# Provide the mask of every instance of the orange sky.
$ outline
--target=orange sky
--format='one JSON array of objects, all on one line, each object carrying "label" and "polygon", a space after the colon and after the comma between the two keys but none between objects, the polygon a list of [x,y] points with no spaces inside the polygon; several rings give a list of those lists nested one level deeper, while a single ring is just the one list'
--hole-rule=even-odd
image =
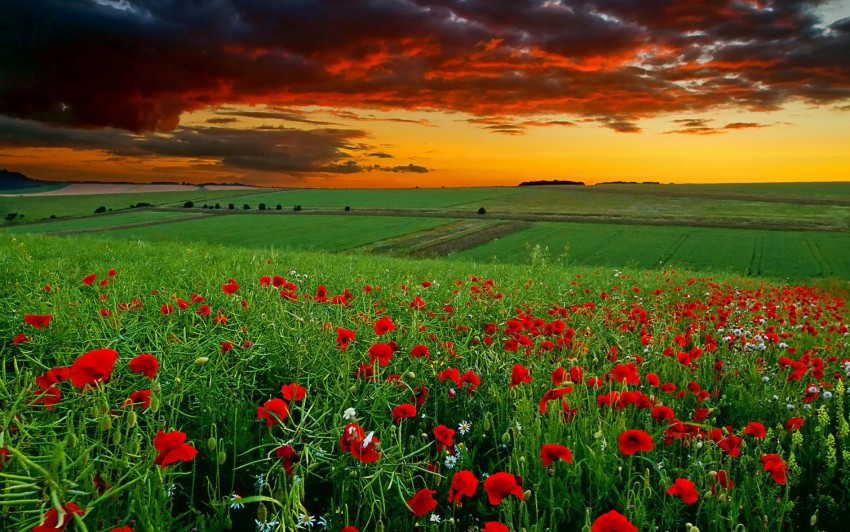
[{"label": "orange sky", "polygon": [[844,53],[850,42],[850,1],[704,0],[682,3],[629,0],[494,2],[479,0],[392,1],[366,5],[317,1],[307,10],[275,2],[221,2],[203,13],[143,0],[102,0],[90,5],[41,0],[3,8],[20,29],[36,19],[47,30],[37,38],[13,30],[0,52],[0,70],[9,73],[0,84],[0,166],[45,180],[236,182],[269,186],[378,187],[513,185],[525,180],[705,182],[850,181],[850,70]]}]

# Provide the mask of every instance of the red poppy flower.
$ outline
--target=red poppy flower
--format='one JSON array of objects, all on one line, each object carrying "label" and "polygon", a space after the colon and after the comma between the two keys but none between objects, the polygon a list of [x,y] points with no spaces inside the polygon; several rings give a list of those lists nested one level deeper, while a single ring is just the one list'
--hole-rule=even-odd
[{"label": "red poppy flower", "polygon": [[638,528],[628,521],[626,517],[615,510],[610,511],[601,515],[591,524],[591,532],[638,532]]},{"label": "red poppy flower", "polygon": [[415,417],[417,413],[416,407],[411,404],[402,404],[395,407],[392,412],[392,415],[395,421],[398,425],[402,419]]},{"label": "red poppy flower", "polygon": [[640,451],[651,451],[654,447],[654,443],[651,436],[643,430],[637,429],[631,429],[623,432],[618,439],[618,447],[621,453],[628,456]]},{"label": "red poppy flower", "polygon": [[374,344],[370,347],[368,352],[370,359],[370,364],[374,364],[376,359],[382,367],[388,365],[393,355],[393,350],[390,344],[382,343]]},{"label": "red poppy flower", "polygon": [[763,464],[763,470],[770,473],[774,481],[781,485],[785,485],[787,481],[787,463],[776,454],[767,454],[760,457]]},{"label": "red poppy flower", "polygon": [[356,527],[352,526],[347,526],[340,530],[340,532],[361,532]]},{"label": "red poppy flower", "polygon": [[293,447],[289,445],[285,445],[277,448],[274,452],[276,456],[282,458],[282,463],[283,467],[287,474],[292,475],[293,473],[292,468],[293,460],[297,455]]},{"label": "red poppy flower", "polygon": [[433,432],[438,443],[437,448],[439,452],[449,447],[453,446],[453,436],[455,431],[442,424],[434,428]]},{"label": "red poppy flower", "polygon": [[262,287],[263,286],[268,286],[271,284],[272,278],[269,276],[261,276],[260,280],[259,281]]},{"label": "red poppy flower", "polygon": [[171,313],[174,311],[174,307],[168,304],[165,304],[161,307],[160,312],[161,314],[166,315]]},{"label": "red poppy flower", "polygon": [[61,390],[55,386],[43,388],[32,393],[40,396],[28,404],[32,406],[40,404],[44,404],[47,410],[51,410],[61,401]]},{"label": "red poppy flower", "polygon": [[146,408],[150,405],[151,399],[150,401],[151,390],[141,390],[139,391],[135,391],[131,393],[128,399],[124,401],[121,406],[124,407],[130,406],[134,407],[137,405],[141,404],[142,408]]},{"label": "red poppy flower", "polygon": [[87,275],[82,278],[82,283],[88,285],[92,285],[95,280],[96,280],[96,274],[92,273]]},{"label": "red poppy flower", "polygon": [[516,363],[512,368],[510,389],[517,385],[524,382],[529,384],[531,381],[531,377],[527,369],[522,364]]},{"label": "red poppy flower", "polygon": [[504,472],[497,472],[487,477],[484,481],[484,488],[488,495],[489,502],[495,506],[501,503],[504,498],[512,494],[523,501],[523,492],[514,475]]},{"label": "red poppy flower", "polygon": [[421,406],[425,403],[429,389],[426,386],[423,385],[413,388],[414,395],[412,396],[411,401],[414,401],[417,406]]},{"label": "red poppy flower", "polygon": [[444,382],[447,379],[452,381],[459,386],[461,377],[459,371],[455,368],[447,368],[438,372],[438,378],[440,382]]},{"label": "red poppy flower", "polygon": [[153,355],[145,353],[139,355],[131,360],[128,364],[129,367],[133,373],[140,373],[152,380],[155,376],[159,367],[159,362]]},{"label": "red poppy flower", "polygon": [[194,447],[186,443],[186,434],[179,431],[164,432],[160,431],[155,435],[154,442],[155,449],[159,451],[159,455],[154,459],[154,464],[159,465],[163,469],[168,465],[178,461],[191,461],[198,452]]},{"label": "red poppy flower", "polygon": [[563,460],[570,464],[572,463],[572,455],[570,449],[562,445],[556,444],[543,444],[541,447],[541,456],[544,467],[548,467],[554,460],[559,459]]},{"label": "red poppy flower", "polygon": [[270,428],[276,423],[282,423],[288,416],[288,405],[284,400],[277,398],[264,402],[264,405],[257,408],[257,420],[266,419],[267,427]]},{"label": "red poppy flower", "polygon": [[8,449],[0,447],[0,470],[2,470],[3,466],[10,461],[10,452]]},{"label": "red poppy flower", "polygon": [[302,401],[306,394],[306,389],[296,383],[290,383],[282,386],[282,397],[288,401]]},{"label": "red poppy flower", "polygon": [[383,316],[377,320],[374,326],[374,330],[376,334],[381,335],[385,334],[386,332],[395,330],[396,326],[392,320],[389,316]]},{"label": "red poppy flower", "polygon": [[744,430],[744,434],[750,435],[756,438],[762,439],[766,437],[766,430],[763,424],[756,422],[750,422]]},{"label": "red poppy flower", "polygon": [[337,337],[336,341],[338,348],[342,351],[346,351],[350,342],[354,340],[356,336],[355,332],[347,329],[341,328],[337,328]]},{"label": "red poppy flower", "polygon": [[[377,461],[380,457],[380,455],[376,449],[376,445],[379,441],[378,437],[374,435],[374,431],[350,443],[348,450],[353,457],[364,463],[371,463]],[[362,429],[360,429],[360,433],[363,433]]]},{"label": "red poppy flower", "polygon": [[70,376],[70,368],[64,367],[56,367],[58,368],[53,368],[47,371],[44,375],[36,377],[35,382],[38,387],[42,389],[48,388],[62,381],[67,380]]},{"label": "red poppy flower", "polygon": [[654,387],[658,387],[660,383],[660,380],[658,376],[654,373],[649,373],[645,375],[647,382]]},{"label": "red poppy flower", "polygon": [[457,472],[452,479],[449,492],[448,501],[450,503],[454,502],[457,506],[461,505],[461,496],[471,497],[475,495],[479,481],[472,472],[465,470]]},{"label": "red poppy flower", "polygon": [[14,337],[13,341],[13,345],[16,346],[24,342],[28,342],[29,340],[24,333],[20,333]]},{"label": "red poppy flower", "polygon": [[428,347],[424,345],[421,344],[414,346],[411,350],[410,356],[415,358],[416,357],[423,357],[430,358],[429,353]]},{"label": "red poppy flower", "polygon": [[80,388],[93,384],[99,380],[108,380],[118,356],[117,352],[108,348],[104,348],[87,352],[76,359],[72,364],[70,368],[70,380],[73,385]]},{"label": "red poppy flower", "polygon": [[52,315],[48,315],[26,314],[24,317],[24,322],[37,329],[40,329],[44,327],[47,327],[52,319]]},{"label": "red poppy flower", "polygon": [[416,295],[413,300],[410,304],[409,307],[417,310],[421,310],[424,309],[425,305],[424,299],[423,301],[420,296]]},{"label": "red poppy flower", "polygon": [[407,504],[415,516],[419,517],[433,510],[437,506],[437,501],[432,497],[437,491],[424,488],[415,493],[412,498],[406,501]]},{"label": "red poppy flower", "polygon": [[741,446],[743,442],[743,438],[740,437],[733,434],[729,435],[718,442],[718,446],[728,453],[729,456],[734,458],[740,456]]},{"label": "red poppy flower", "polygon": [[228,282],[222,285],[222,290],[228,295],[232,295],[239,289],[239,285],[233,280],[231,278]]},{"label": "red poppy flower", "polygon": [[467,396],[471,395],[480,384],[481,383],[480,379],[476,373],[471,370],[469,370],[461,376],[460,383],[460,387],[462,390],[465,384],[470,384],[467,388]]},{"label": "red poppy flower", "polygon": [[510,532],[510,529],[505,525],[501,523],[495,521],[487,522],[481,532]]},{"label": "red poppy flower", "polygon": [[567,393],[571,392],[574,386],[566,386],[568,387],[557,388],[548,390],[541,399],[539,406],[539,410],[542,414],[546,414],[547,408],[547,403],[552,400],[555,400],[560,398]]},{"label": "red poppy flower", "polygon": [[673,484],[668,489],[666,493],[679,497],[687,504],[692,504],[698,501],[698,493],[693,482],[684,478],[677,478]]},{"label": "red poppy flower", "polygon": [[656,421],[661,422],[668,419],[674,419],[675,415],[674,411],[669,407],[662,405],[657,405],[651,410],[651,415]]},{"label": "red poppy flower", "polygon": [[64,531],[69,522],[72,520],[74,515],[85,516],[84,512],[79,506],[71,502],[67,502],[64,506],[65,513],[61,517],[61,522],[59,512],[56,508],[52,508],[45,513],[44,522],[40,525],[34,527],[31,532],[59,532]]},{"label": "red poppy flower", "polygon": [[204,304],[196,310],[196,314],[203,316],[209,316],[211,312],[211,308],[208,304]]},{"label": "red poppy flower", "polygon": [[227,353],[233,350],[233,345],[231,342],[227,341],[222,341],[221,346],[221,353]]},{"label": "red poppy flower", "polygon": [[804,424],[805,420],[801,417],[793,417],[789,418],[785,425],[786,430],[790,432],[794,432],[800,429]]},{"label": "red poppy flower", "polygon": [[177,305],[181,310],[185,310],[186,309],[190,306],[190,302],[177,298],[176,301]]},{"label": "red poppy flower", "polygon": [[110,532],[136,532],[131,528],[127,526],[123,526],[125,527],[117,528],[112,528],[111,527]]}]

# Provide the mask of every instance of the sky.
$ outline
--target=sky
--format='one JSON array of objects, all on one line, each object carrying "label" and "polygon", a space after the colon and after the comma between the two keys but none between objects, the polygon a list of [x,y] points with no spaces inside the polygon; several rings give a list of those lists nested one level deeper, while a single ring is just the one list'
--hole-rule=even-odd
[{"label": "sky", "polygon": [[808,181],[850,181],[850,0],[12,0],[0,2],[0,167],[45,180],[220,182],[293,187],[413,187],[514,185],[528,180],[645,181],[692,183]]}]

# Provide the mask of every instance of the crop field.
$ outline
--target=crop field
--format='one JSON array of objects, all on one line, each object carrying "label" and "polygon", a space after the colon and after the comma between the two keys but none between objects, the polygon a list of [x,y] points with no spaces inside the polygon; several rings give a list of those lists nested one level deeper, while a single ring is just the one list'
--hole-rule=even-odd
[{"label": "crop field", "polygon": [[0,304],[0,349],[3,358],[0,404],[0,530],[43,530],[68,519],[80,531],[130,527],[137,531],[453,530],[683,530],[688,522],[700,530],[839,530],[850,499],[850,424],[846,380],[850,374],[846,293],[668,268],[602,270],[537,263],[535,267],[237,248],[216,245],[4,234],[0,236],[0,269],[7,287]]},{"label": "crop field", "polygon": [[144,210],[94,215],[70,219],[54,220],[41,223],[10,226],[6,230],[12,234],[29,233],[41,233],[101,229],[117,227],[127,225],[198,217],[204,215],[193,212],[176,212],[172,211],[160,212]]},{"label": "crop field", "polygon": [[849,258],[850,236],[847,232],[781,231],[595,224],[535,223],[532,227],[457,253],[452,257],[482,261],[529,263],[535,259],[531,251],[537,246],[548,256],[538,258],[572,264],[615,266],[620,265],[647,268],[660,266],[698,268],[710,271],[732,271],[753,276],[786,277],[798,280],[814,277],[829,277],[850,278]]},{"label": "crop field", "polygon": [[213,216],[161,225],[107,230],[104,234],[117,238],[139,239],[153,242],[166,241],[197,242],[245,247],[271,247],[314,250],[339,251],[349,250],[384,239],[445,224],[451,220],[442,218],[414,218],[379,216],[288,215],[269,214],[240,214]]},{"label": "crop field", "polygon": [[109,194],[62,196],[0,196],[0,220],[9,213],[25,214],[23,221],[34,221],[48,219],[52,215],[58,217],[87,215],[92,214],[100,206],[116,211],[128,208],[141,202],[159,205],[181,203],[191,200],[201,205],[205,202],[218,202],[222,198],[234,196],[234,192],[225,190],[211,191],[202,189],[193,191],[144,193],[136,194]]}]

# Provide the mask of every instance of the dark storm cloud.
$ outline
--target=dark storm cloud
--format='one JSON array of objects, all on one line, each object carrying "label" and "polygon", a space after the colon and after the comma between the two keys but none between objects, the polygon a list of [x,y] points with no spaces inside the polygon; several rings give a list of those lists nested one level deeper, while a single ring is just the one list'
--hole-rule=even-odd
[{"label": "dark storm cloud", "polygon": [[34,121],[0,117],[0,147],[59,147],[100,150],[117,157],[175,157],[199,164],[208,164],[211,160],[224,167],[287,173],[315,172],[350,173],[364,170],[351,159],[347,151],[358,146],[354,141],[367,135],[364,131],[326,128],[307,131],[287,128],[242,130],[218,127],[194,127],[180,126],[168,133],[135,134],[113,129],[90,130],[52,127]]},{"label": "dark storm cloud", "polygon": [[[827,26],[816,15],[822,0],[547,0],[420,0],[283,2],[272,0],[237,1],[133,0],[112,3],[89,0],[0,0],[0,114],[70,128],[113,128],[136,132],[175,130],[183,112],[231,103],[374,109],[437,109],[486,116],[527,117],[555,113],[600,120],[599,125],[621,132],[638,132],[637,120],[655,115],[730,107],[760,111],[776,109],[791,101],[841,105],[850,100],[850,20],[844,19]],[[308,116],[283,110],[273,118],[317,125]],[[492,131],[517,134],[525,126],[519,121]],[[394,120],[353,114],[349,119]]]}]

